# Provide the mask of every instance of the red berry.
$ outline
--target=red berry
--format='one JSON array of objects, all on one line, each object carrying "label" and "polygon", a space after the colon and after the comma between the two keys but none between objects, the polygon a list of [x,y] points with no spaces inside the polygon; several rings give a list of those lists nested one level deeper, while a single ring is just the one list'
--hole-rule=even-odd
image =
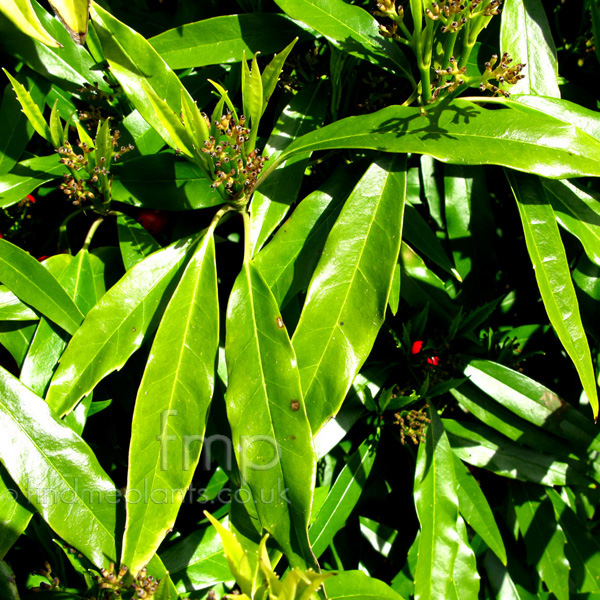
[{"label": "red berry", "polygon": [[412,343],[411,354],[417,354],[421,352],[424,342],[420,340],[416,340],[413,344]]},{"label": "red berry", "polygon": [[427,361],[430,365],[434,366],[438,366],[440,361],[438,356],[433,356],[429,358],[428,357]]},{"label": "red berry", "polygon": [[50,257],[47,255],[45,255],[38,258],[39,262],[41,262],[45,260]]},{"label": "red berry", "polygon": [[169,220],[167,215],[163,211],[159,210],[142,209],[139,214],[137,220],[150,234],[155,235],[161,233],[166,227]]},{"label": "red berry", "polygon": [[30,194],[26,196],[26,200],[27,200],[31,203],[35,203],[36,201],[35,197],[32,195]]}]

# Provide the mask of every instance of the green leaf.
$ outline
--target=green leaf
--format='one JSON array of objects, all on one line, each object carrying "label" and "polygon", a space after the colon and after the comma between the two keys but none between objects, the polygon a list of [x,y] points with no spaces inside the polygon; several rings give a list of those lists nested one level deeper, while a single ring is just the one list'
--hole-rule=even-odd
[{"label": "green leaf", "polygon": [[24,302],[30,305],[72,335],[78,328],[83,319],[82,313],[53,275],[34,258],[24,251],[4,239],[0,239],[0,280]]},{"label": "green leaf", "polygon": [[263,173],[263,178],[281,161],[301,152],[341,148],[358,148],[426,154],[443,161],[466,165],[483,164],[496,164],[557,179],[585,175],[596,176],[600,175],[600,144],[582,130],[538,110],[497,110],[485,109],[465,100],[455,100],[428,110],[423,116],[419,108],[391,106],[370,114],[345,118],[303,136],[290,144],[275,163],[270,165]]},{"label": "green leaf", "polygon": [[372,440],[365,440],[351,456],[339,474],[309,531],[309,535],[313,551],[318,559],[331,543],[336,533],[346,526],[347,520],[359,500],[373,465],[376,454]]},{"label": "green leaf", "polygon": [[597,389],[588,341],[582,324],[577,300],[564,247],[558,229],[553,209],[539,179],[507,172],[509,180],[515,196],[523,225],[527,247],[534,269],[543,302],[551,322],[564,348],[574,363],[596,418],[599,410]]},{"label": "green leaf", "polygon": [[242,93],[244,112],[247,118],[249,118],[251,127],[250,138],[246,145],[247,151],[253,151],[257,137],[260,120],[266,106],[264,106],[262,77],[258,65],[256,55],[253,56],[251,69],[249,69],[245,56],[242,61]]},{"label": "green leaf", "polygon": [[215,527],[209,526],[195,531],[191,534],[177,542],[162,553],[162,559],[180,593],[190,592],[212,586],[218,583],[231,580],[232,575],[223,552],[223,545],[220,537]]},{"label": "green leaf", "polygon": [[27,498],[50,526],[64,541],[78,549],[99,567],[104,567],[116,559],[115,540],[117,489],[103,470],[89,446],[76,434],[53,414],[48,405],[6,371],[0,368],[0,420],[4,435],[0,442],[0,458],[10,474]]},{"label": "green leaf", "polygon": [[50,5],[59,19],[63,24],[69,33],[74,42],[80,45],[84,45],[87,35],[90,0],[49,0]]},{"label": "green leaf", "polygon": [[23,321],[25,322],[0,322],[0,344],[6,348],[13,358],[19,367],[23,362],[34,334],[37,327],[37,322]]},{"label": "green leaf", "polygon": [[211,183],[201,169],[187,160],[177,158],[171,153],[164,152],[130,160],[125,163],[112,166],[110,171],[113,175],[112,195],[113,199],[128,204],[147,208],[174,211],[179,211],[216,206],[224,202],[218,191],[211,187]]},{"label": "green leaf", "polygon": [[341,0],[276,0],[276,4],[293,19],[305,23],[309,26],[323,35],[340,50],[382,67],[398,71],[402,73],[413,81],[407,59],[398,45],[387,38],[381,36],[378,23],[374,17],[362,8],[350,5]]},{"label": "green leaf", "polygon": [[406,190],[406,162],[404,156],[396,158],[383,158],[371,165],[346,202],[328,238],[308,289],[306,301],[293,338],[293,344],[297,354],[306,406],[312,430],[316,434],[329,418],[337,413],[356,375],[370,352],[383,320],[401,240],[403,210]]},{"label": "green leaf", "polygon": [[269,532],[285,553],[293,566],[315,565],[315,561],[310,551],[307,529],[310,515],[312,492],[316,470],[316,462],[309,423],[306,415],[296,358],[276,302],[269,288],[253,263],[247,261],[237,279],[230,297],[227,315],[226,351],[229,382],[226,396],[228,416],[241,475],[250,487],[262,527]]},{"label": "green leaf", "polygon": [[547,489],[546,492],[552,503],[558,523],[564,533],[567,542],[564,547],[566,557],[570,567],[570,577],[578,591],[583,592],[600,593],[600,545],[595,536],[591,535],[585,523],[581,521],[554,489]]},{"label": "green leaf", "polygon": [[15,575],[9,565],[4,560],[0,560],[0,595],[6,600],[20,600],[19,594],[17,588]]},{"label": "green leaf", "polygon": [[[283,219],[296,199],[310,153],[296,156],[281,164],[253,196],[251,208],[251,249],[254,254],[260,249]],[[325,117],[326,102],[320,85],[306,87],[294,97],[281,113],[268,141],[263,154],[274,160],[292,140],[305,133],[322,125]]]},{"label": "green leaf", "polygon": [[62,47],[44,28],[40,22],[31,4],[30,0],[0,0],[0,12],[25,34],[48,46],[56,48]]},{"label": "green leaf", "polygon": [[543,179],[541,182],[552,206],[558,222],[561,226],[579,239],[589,259],[600,267],[600,212],[599,203],[600,197],[596,194],[588,192],[568,181],[556,181]]},{"label": "green leaf", "polygon": [[27,159],[19,163],[13,168],[11,172],[0,174],[0,207],[7,207],[16,204],[41,185],[60,177],[62,173],[66,172],[65,166],[58,162],[56,154],[48,156]]},{"label": "green leaf", "polygon": [[273,58],[265,68],[261,76],[263,93],[263,115],[267,107],[270,99],[277,86],[282,69],[287,58],[298,40],[297,38],[289,43],[280,53],[275,54]]},{"label": "green leaf", "polygon": [[242,61],[244,53],[252,55],[259,51],[262,55],[274,54],[296,37],[306,40],[311,37],[309,33],[302,29],[290,19],[283,15],[266,13],[251,13],[245,14],[220,16],[183,25],[160,34],[149,40],[154,48],[172,69],[181,69]]},{"label": "green leaf", "polygon": [[368,576],[361,571],[348,570],[336,573],[324,583],[328,600],[403,600],[401,596],[382,581]]},{"label": "green leaf", "polygon": [[6,471],[6,469],[0,463],[0,559],[4,558],[6,554],[25,530],[33,514],[31,507],[28,507],[26,501],[20,493],[17,486]]},{"label": "green leaf", "polygon": [[589,480],[577,472],[569,465],[556,459],[552,456],[525,448],[500,435],[490,428],[479,423],[463,423],[446,418],[444,424],[454,452],[463,461],[474,466],[486,469],[504,477],[548,485],[589,485]]},{"label": "green leaf", "polygon": [[134,352],[154,333],[182,266],[189,253],[191,240],[185,239],[154,253],[139,263],[124,275],[103,297],[88,314],[84,323],[71,340],[61,359],[60,364],[52,380],[46,399],[48,403],[59,416],[63,416],[74,408],[80,399],[92,391],[98,382],[111,372],[120,369]]},{"label": "green leaf", "polygon": [[122,213],[117,216],[117,229],[119,237],[119,245],[125,269],[129,270],[139,262],[149,255],[161,248],[160,244],[154,238],[142,225],[130,217]]},{"label": "green leaf", "polygon": [[540,0],[511,0],[502,10],[500,39],[501,53],[508,52],[514,61],[527,64],[522,73],[525,77],[510,88],[511,94],[521,93],[560,98],[560,93],[558,85],[558,65],[556,49],[552,38],[552,34],[543,4]]},{"label": "green leaf", "polygon": [[123,548],[123,562],[128,565],[132,573],[137,573],[150,559],[166,535],[172,528],[199,461],[207,418],[214,387],[215,360],[219,342],[219,318],[216,270],[213,235],[207,235],[191,259],[166,309],[155,338],[137,396],[133,419],[129,458],[127,517]]},{"label": "green leaf", "polygon": [[494,594],[494,598],[500,600],[538,600],[540,596],[534,596],[524,591],[518,586],[514,582],[509,571],[506,566],[502,565],[493,553],[488,551],[485,555],[483,562],[487,576]]},{"label": "green leaf", "polygon": [[455,457],[454,463],[457,486],[457,492],[460,513],[466,521],[505,565],[507,560],[505,547],[493,514],[488,502],[478,483],[459,458]]},{"label": "green leaf", "polygon": [[[507,367],[490,361],[474,359],[464,368],[464,373],[470,381],[506,408],[526,421],[566,439],[580,448],[600,451],[600,441],[596,427],[570,404],[566,403],[553,391],[523,374]],[[536,446],[541,446],[542,442],[540,437],[535,442]]]},{"label": "green leaf", "polygon": [[517,483],[511,487],[519,529],[526,545],[529,564],[536,565],[539,573],[550,591],[555,595],[558,600],[566,600],[570,599],[569,588],[569,575],[570,567],[565,555],[566,538],[562,530],[556,521],[553,508],[543,489],[529,484]]},{"label": "green leaf", "polygon": [[52,144],[52,136],[48,125],[40,109],[33,99],[31,95],[20,82],[16,79],[5,69],[2,69],[9,79],[12,86],[22,107],[23,111],[38,134]]},{"label": "green leaf", "polygon": [[337,171],[323,184],[299,203],[290,217],[276,233],[273,238],[256,256],[255,263],[271,289],[278,303],[282,308],[300,291],[306,290],[329,233],[348,195],[356,182],[360,169],[355,168],[351,171],[343,168]]},{"label": "green leaf", "polygon": [[457,482],[454,469],[454,456],[443,425],[434,407],[428,411],[431,421],[427,428],[425,443],[420,444],[417,459],[414,489],[415,504],[421,528],[418,557],[415,573],[415,600],[442,600],[448,597],[459,547],[459,539],[456,528],[459,515],[459,507],[457,493]]},{"label": "green leaf", "polygon": [[458,551],[454,565],[454,570],[449,589],[450,595],[448,596],[454,600],[477,600],[480,586],[480,576],[477,570],[476,558],[472,548],[469,544],[467,529],[462,518],[459,516],[457,522],[457,530],[459,542]]},{"label": "green leaf", "polygon": [[111,71],[123,89],[127,97],[144,118],[167,142],[171,144],[171,137],[148,97],[148,93],[143,86],[143,82],[161,102],[164,101],[172,113],[179,114],[182,108],[181,104],[182,90],[190,103],[192,101],[180,80],[145,38],[101,8],[98,4],[94,3],[91,12],[92,19]]},{"label": "green leaf", "polygon": [[39,318],[38,314],[17,298],[9,289],[2,285],[0,288],[0,321],[29,321],[36,320]]}]

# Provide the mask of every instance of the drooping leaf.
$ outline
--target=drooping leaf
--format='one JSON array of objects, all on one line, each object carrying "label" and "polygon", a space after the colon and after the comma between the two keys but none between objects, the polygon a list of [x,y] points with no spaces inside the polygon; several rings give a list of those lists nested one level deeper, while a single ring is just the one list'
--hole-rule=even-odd
[{"label": "drooping leaf", "polygon": [[126,270],[130,269],[147,256],[160,249],[160,245],[150,233],[139,223],[130,217],[124,214],[120,214],[117,218],[117,229],[119,236],[119,245],[124,266]]},{"label": "drooping leaf", "polygon": [[[214,387],[214,369],[219,340],[219,319],[216,270],[213,235],[207,235],[191,259],[166,309],[157,332],[138,392],[133,418],[127,489],[127,516],[123,547],[123,561],[135,574],[148,562],[174,523],[191,481],[200,456],[208,412]],[[150,502],[139,502],[139,496],[150,493]],[[153,496],[168,496],[164,503]]]},{"label": "drooping leaf", "polygon": [[307,298],[293,339],[302,381],[302,387],[312,430],[316,434],[328,419],[337,413],[354,378],[370,352],[384,317],[401,240],[403,209],[406,190],[406,163],[404,157],[392,158],[386,157],[372,164],[351,194],[331,231],[307,292]]},{"label": "drooping leaf", "polygon": [[527,247],[534,269],[537,282],[548,317],[566,351],[571,358],[578,372],[585,392],[593,409],[594,417],[598,416],[598,397],[596,383],[589,346],[583,325],[565,251],[556,222],[555,214],[539,179],[506,171],[516,199],[524,229]]},{"label": "drooping leaf", "polygon": [[505,547],[492,511],[486,498],[478,483],[459,458],[455,457],[454,465],[457,484],[457,492],[460,513],[475,532],[479,534],[489,548],[493,551],[504,565],[507,561]]},{"label": "drooping leaf", "polygon": [[49,406],[5,370],[0,367],[0,418],[3,434],[0,443],[0,459],[23,493],[50,526],[62,539],[82,552],[100,568],[116,559],[115,539],[117,490],[98,462],[90,447],[51,411]]},{"label": "drooping leaf", "polygon": [[[296,358],[276,302],[269,288],[253,263],[245,262],[230,297],[227,316],[226,354],[228,365],[227,411],[239,468],[243,479],[250,487],[262,527],[273,536],[292,564],[304,568],[315,563],[309,547],[307,527],[309,521],[316,466],[316,462],[309,423],[306,415]],[[280,494],[286,489],[285,498]]]},{"label": "drooping leaf", "polygon": [[149,256],[126,273],[103,297],[88,314],[84,323],[71,340],[63,356],[49,388],[46,400],[56,413],[61,416],[71,411],[82,397],[90,392],[100,380],[113,371],[121,368],[129,358],[155,330],[182,266],[188,254],[193,239],[184,239]]},{"label": "drooping leaf", "polygon": [[415,600],[442,600],[448,597],[459,547],[459,537],[456,529],[459,516],[459,506],[456,492],[457,484],[454,468],[454,456],[442,423],[435,409],[429,409],[430,423],[427,429],[425,442],[420,444],[417,459],[414,490],[415,504],[421,528],[418,557],[415,572]]},{"label": "drooping leaf", "polygon": [[466,165],[483,164],[495,164],[556,179],[588,175],[597,177],[600,173],[600,160],[596,159],[600,150],[600,142],[592,138],[580,128],[538,110],[526,109],[491,110],[482,108],[466,100],[454,100],[429,110],[423,115],[419,108],[391,106],[370,114],[344,118],[303,136],[291,143],[275,162],[266,169],[262,176],[267,175],[278,163],[296,154],[311,151],[340,148],[359,148],[427,154],[442,161]]},{"label": "drooping leaf", "polygon": [[543,489],[529,484],[517,483],[511,488],[519,529],[526,545],[529,563],[535,565],[548,588],[559,600],[566,600],[570,599],[569,588],[569,575],[570,567],[565,555],[566,538],[555,517],[553,508]]},{"label": "drooping leaf", "polygon": [[17,297],[37,310],[72,335],[77,329],[83,319],[83,314],[54,276],[35,259],[23,250],[4,239],[0,239],[0,279]]},{"label": "drooping leaf", "polygon": [[332,541],[336,533],[345,526],[347,520],[358,501],[365,486],[375,458],[376,452],[371,440],[367,440],[360,445],[350,458],[339,474],[309,531],[309,535],[313,551],[318,559]]}]

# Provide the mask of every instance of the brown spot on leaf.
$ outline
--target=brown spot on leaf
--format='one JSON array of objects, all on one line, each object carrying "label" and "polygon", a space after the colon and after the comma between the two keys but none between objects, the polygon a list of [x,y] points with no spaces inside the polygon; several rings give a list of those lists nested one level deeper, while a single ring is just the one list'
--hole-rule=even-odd
[{"label": "brown spot on leaf", "polygon": [[284,324],[283,319],[279,315],[276,319],[277,326],[281,329],[283,329],[285,325]]},{"label": "brown spot on leaf", "polygon": [[298,400],[292,400],[290,404],[291,409],[292,411],[296,411],[299,410],[300,404]]}]

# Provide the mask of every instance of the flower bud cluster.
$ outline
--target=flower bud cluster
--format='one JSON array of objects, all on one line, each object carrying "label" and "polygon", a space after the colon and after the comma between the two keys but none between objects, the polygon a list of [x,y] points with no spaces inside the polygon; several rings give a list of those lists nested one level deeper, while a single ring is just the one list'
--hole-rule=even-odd
[{"label": "flower bud cluster", "polygon": [[127,567],[123,565],[117,573],[115,571],[115,567],[114,563],[110,563],[109,568],[101,570],[101,575],[96,577],[97,582],[100,589],[110,593],[113,598],[119,598],[124,585],[123,580],[128,571]]},{"label": "flower bud cluster", "polygon": [[[479,87],[481,91],[487,90],[506,97],[510,96],[509,92],[500,88],[499,85],[513,85],[525,77],[522,73],[525,63],[519,63],[512,65],[513,60],[508,53],[504,53],[497,68],[493,68],[498,59],[498,55],[493,55],[489,61],[485,63],[485,70]],[[498,85],[490,83],[492,79],[497,81]]]},{"label": "flower bud cluster", "polygon": [[151,575],[147,575],[147,571],[143,567],[132,586],[135,590],[134,598],[138,598],[146,600],[152,598],[156,592],[160,583],[160,580],[156,579]]},{"label": "flower bud cluster", "polygon": [[259,151],[255,149],[246,154],[244,145],[249,139],[250,130],[244,126],[247,118],[241,114],[237,123],[232,113],[229,111],[213,124],[219,137],[212,136],[204,142],[201,152],[205,153],[211,159],[216,180],[211,184],[214,189],[223,185],[227,192],[232,198],[236,199],[243,195],[249,195],[253,189],[268,157],[260,155]]},{"label": "flower bud cluster", "polygon": [[439,0],[431,3],[431,7],[425,9],[425,15],[432,20],[442,22],[441,33],[457,33],[471,19],[481,16],[490,17],[499,14],[502,0],[493,0],[489,1],[479,0],[473,0],[470,2],[462,2],[458,0]]},{"label": "flower bud cluster", "polygon": [[424,440],[426,428],[430,421],[426,414],[427,404],[418,410],[407,411],[403,411],[395,414],[395,424],[399,426],[401,443],[404,445],[408,442],[407,438],[417,445]]}]

